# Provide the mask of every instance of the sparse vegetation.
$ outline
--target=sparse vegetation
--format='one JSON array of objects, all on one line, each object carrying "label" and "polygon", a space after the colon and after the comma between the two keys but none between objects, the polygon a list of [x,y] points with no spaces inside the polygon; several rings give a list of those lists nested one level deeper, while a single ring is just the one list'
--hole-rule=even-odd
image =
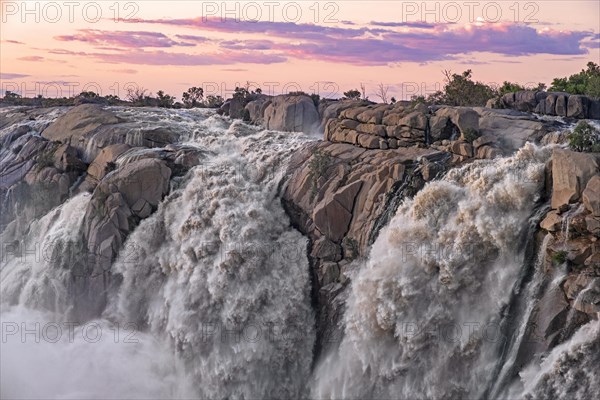
[{"label": "sparse vegetation", "polygon": [[359,90],[355,89],[353,89],[343,93],[344,97],[347,99],[355,100],[359,100],[361,98],[361,94]]},{"label": "sparse vegetation", "polygon": [[567,258],[567,251],[561,250],[552,254],[551,259],[554,265],[560,265],[566,262]]},{"label": "sparse vegetation", "polygon": [[466,141],[470,143],[474,143],[472,142],[481,136],[481,135],[478,131],[472,128],[467,128],[464,133],[463,136]]},{"label": "sparse vegetation", "polygon": [[587,68],[582,70],[578,73],[565,78],[555,78],[552,82],[550,89],[552,91],[560,91],[572,94],[579,94],[599,98],[600,96],[600,66],[593,62],[587,62]]},{"label": "sparse vegetation", "polygon": [[182,100],[183,104],[186,108],[190,108],[199,107],[202,103],[201,104],[204,94],[203,87],[192,87],[182,94]]},{"label": "sparse vegetation", "polygon": [[568,135],[569,145],[572,150],[580,152],[600,152],[600,132],[586,121],[580,121],[574,129],[572,133]]},{"label": "sparse vegetation", "polygon": [[314,198],[317,192],[318,186],[318,181],[320,177],[324,175],[327,169],[331,163],[331,156],[327,153],[319,149],[313,149],[312,156],[309,162],[309,178],[311,181],[311,198]]}]

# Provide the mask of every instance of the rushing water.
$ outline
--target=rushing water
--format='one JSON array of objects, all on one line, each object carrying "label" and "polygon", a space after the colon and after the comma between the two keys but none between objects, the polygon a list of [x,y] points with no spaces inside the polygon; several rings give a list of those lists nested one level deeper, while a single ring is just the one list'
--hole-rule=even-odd
[{"label": "rushing water", "polygon": [[[354,271],[346,305],[344,339],[327,347],[320,360],[313,360],[315,314],[311,306],[307,240],[291,227],[279,200],[279,187],[290,156],[312,137],[303,134],[268,132],[203,111],[116,108],[112,110],[125,119],[139,121],[139,129],[161,127],[178,133],[184,145],[204,150],[205,160],[172,183],[172,190],[155,212],[132,231],[111,270],[116,281],[103,314],[93,321],[70,321],[72,271],[81,260],[82,224],[91,195],[79,193],[30,224],[25,238],[2,233],[3,252],[0,267],[0,317],[2,324],[0,396],[4,398],[149,398],[252,399],[275,398],[356,399],[545,398],[588,398],[598,393],[599,322],[588,323],[543,359],[534,361],[513,382],[517,353],[543,277],[541,269],[548,237],[534,256],[533,234],[545,210],[540,199],[550,149],[527,144],[513,156],[491,161],[484,160],[453,170],[402,203],[388,225],[380,231],[366,260]],[[116,164],[123,165],[162,149],[135,149],[122,154]],[[65,110],[58,110],[36,121],[23,121],[37,133]],[[134,128],[126,142],[136,146],[142,139]],[[88,158],[97,151],[91,143]]]}]

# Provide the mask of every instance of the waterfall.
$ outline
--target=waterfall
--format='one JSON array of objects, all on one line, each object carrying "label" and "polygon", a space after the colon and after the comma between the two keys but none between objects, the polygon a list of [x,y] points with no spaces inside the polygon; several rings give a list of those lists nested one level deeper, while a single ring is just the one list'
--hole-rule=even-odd
[{"label": "waterfall", "polygon": [[337,349],[333,349],[321,362],[314,374],[313,398],[476,398],[482,395],[496,368],[498,350],[507,344],[500,328],[503,313],[510,301],[512,289],[519,277],[525,251],[515,245],[528,224],[528,219],[540,197],[544,179],[544,164],[550,155],[550,149],[527,144],[513,156],[492,161],[479,161],[451,171],[441,180],[430,183],[412,199],[404,202],[388,226],[384,228],[372,248],[369,258],[353,280],[345,317],[345,336]]},{"label": "waterfall", "polygon": [[[163,201],[156,212],[138,225],[128,238],[111,269],[117,283],[102,317],[94,321],[69,321],[70,285],[75,262],[81,262],[81,249],[63,250],[82,241],[80,227],[91,195],[79,194],[31,224],[28,237],[6,239],[10,232],[3,233],[3,243],[16,239],[26,250],[52,244],[52,258],[29,260],[11,250],[0,271],[1,321],[9,329],[7,341],[2,344],[2,370],[11,369],[11,374],[2,374],[2,396],[18,398],[306,398],[314,344],[314,315],[310,301],[310,280],[306,238],[292,228],[277,193],[291,155],[310,138],[303,134],[265,131],[203,111],[161,111],[160,120],[180,132],[185,145],[206,149],[206,161],[190,170]],[[89,341],[89,325],[103,332],[101,341]],[[135,118],[142,118],[149,110],[115,110]],[[40,375],[37,387],[22,382],[33,373]],[[54,343],[51,339],[57,325],[64,331]],[[26,331],[39,327],[37,336],[21,336]],[[123,342],[132,335],[135,342]]]}]

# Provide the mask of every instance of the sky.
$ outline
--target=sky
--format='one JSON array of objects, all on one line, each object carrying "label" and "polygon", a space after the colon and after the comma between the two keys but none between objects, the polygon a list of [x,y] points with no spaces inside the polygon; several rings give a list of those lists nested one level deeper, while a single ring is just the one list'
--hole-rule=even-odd
[{"label": "sky", "polygon": [[0,93],[10,89],[26,96],[67,97],[85,90],[124,97],[129,87],[145,88],[154,93],[159,90],[178,97],[191,86],[203,86],[205,93],[229,97],[236,86],[261,87],[264,93],[277,94],[300,90],[326,97],[341,97],[343,92],[364,85],[370,98],[375,99],[378,86],[383,83],[397,99],[408,99],[415,94],[428,94],[442,87],[444,69],[457,73],[471,68],[475,80],[491,84],[500,84],[506,80],[532,86],[578,72],[590,61],[600,63],[600,1],[369,1],[365,0],[321,1],[14,1],[0,0]]}]

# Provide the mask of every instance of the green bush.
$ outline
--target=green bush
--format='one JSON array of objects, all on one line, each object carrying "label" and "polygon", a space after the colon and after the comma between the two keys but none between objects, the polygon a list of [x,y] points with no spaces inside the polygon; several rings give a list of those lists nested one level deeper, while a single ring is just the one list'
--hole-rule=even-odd
[{"label": "green bush", "polygon": [[549,90],[552,91],[560,91],[574,94],[587,95],[593,97],[600,97],[600,66],[592,62],[587,62],[587,68],[576,74],[574,74],[568,77],[554,79]]},{"label": "green bush", "polygon": [[551,257],[552,261],[555,265],[559,265],[565,263],[567,259],[567,251],[562,250],[554,253],[553,253]]},{"label": "green bush", "polygon": [[319,178],[324,175],[327,169],[332,163],[331,156],[327,153],[319,149],[313,149],[312,156],[309,162],[309,178],[312,184],[311,189],[311,196],[313,199],[317,192],[318,187],[317,187]]},{"label": "green bush", "polygon": [[472,142],[481,136],[481,135],[478,131],[472,128],[467,128],[463,134],[464,139],[468,142],[470,143],[474,143]]},{"label": "green bush", "polygon": [[580,121],[575,128],[572,133],[568,135],[569,145],[572,150],[580,152],[600,152],[600,132],[586,121]]}]

